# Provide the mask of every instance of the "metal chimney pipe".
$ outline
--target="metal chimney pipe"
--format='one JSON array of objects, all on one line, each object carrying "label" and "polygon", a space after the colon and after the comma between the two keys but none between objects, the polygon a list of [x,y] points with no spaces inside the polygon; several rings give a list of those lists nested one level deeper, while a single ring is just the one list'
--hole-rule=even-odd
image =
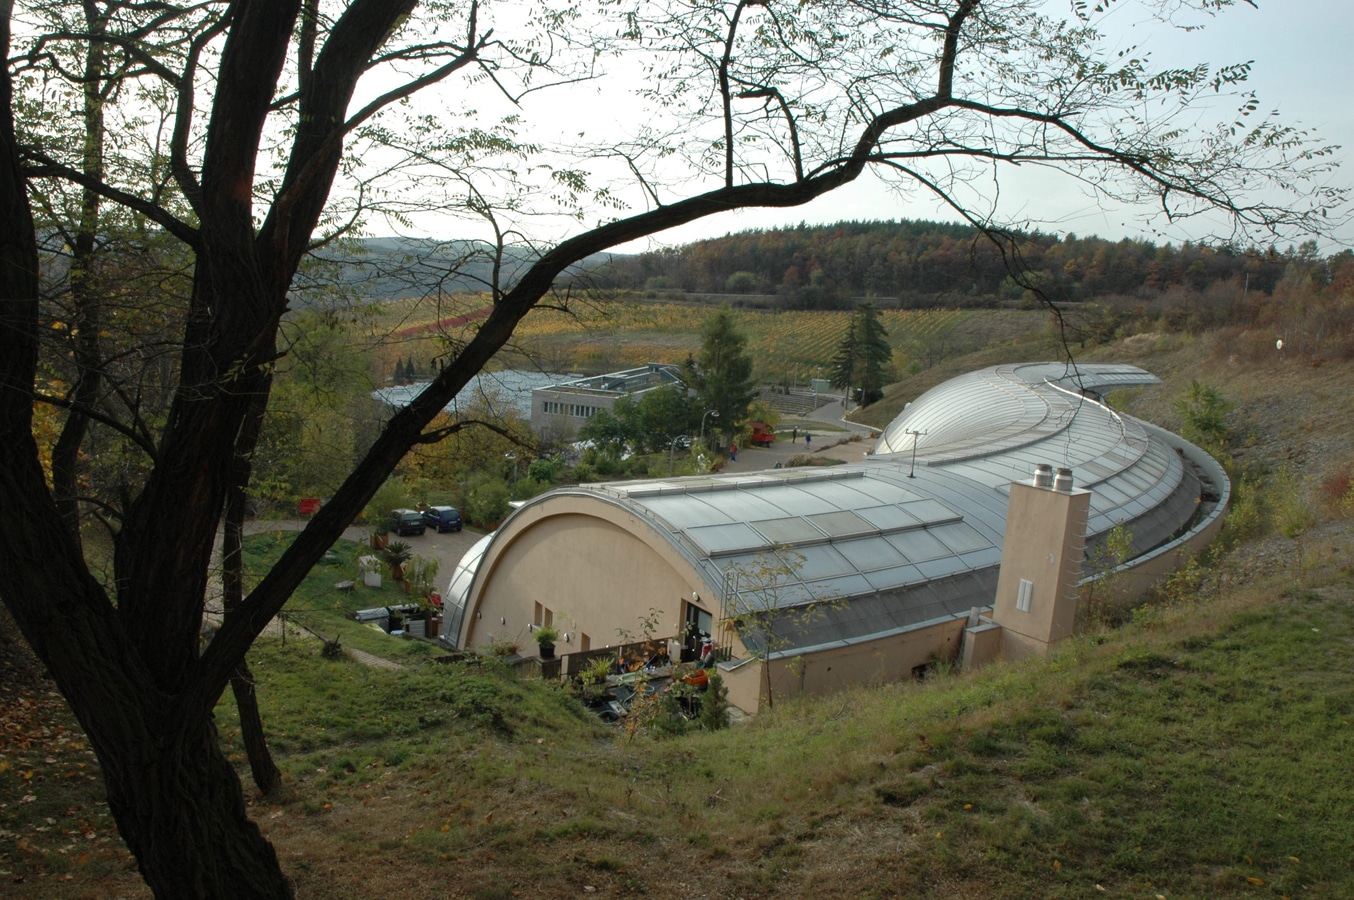
[{"label": "metal chimney pipe", "polygon": [[1072,470],[1069,468],[1059,467],[1053,486],[1055,491],[1066,493],[1070,492],[1073,487],[1073,481]]},{"label": "metal chimney pipe", "polygon": [[1037,464],[1033,481],[1033,486],[1041,488],[1052,488],[1054,484],[1054,479],[1052,466],[1048,464]]}]

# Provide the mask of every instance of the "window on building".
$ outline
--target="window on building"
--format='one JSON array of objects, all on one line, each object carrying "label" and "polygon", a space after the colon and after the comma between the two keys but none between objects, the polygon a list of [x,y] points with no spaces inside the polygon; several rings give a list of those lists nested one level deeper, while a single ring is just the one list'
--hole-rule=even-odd
[{"label": "window on building", "polygon": [[585,652],[590,650],[590,636],[583,632],[580,636],[580,650]]}]

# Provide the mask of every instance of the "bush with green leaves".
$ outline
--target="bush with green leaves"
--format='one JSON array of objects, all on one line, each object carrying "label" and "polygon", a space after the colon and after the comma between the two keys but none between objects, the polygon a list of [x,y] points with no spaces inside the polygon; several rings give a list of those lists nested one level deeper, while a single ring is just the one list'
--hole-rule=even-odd
[{"label": "bush with green leaves", "polygon": [[364,522],[379,529],[387,524],[387,516],[392,509],[409,508],[413,506],[413,499],[405,483],[399,477],[391,477],[375,493],[364,509]]},{"label": "bush with green leaves", "polygon": [[531,461],[527,468],[527,479],[546,485],[553,483],[565,468],[565,461],[558,453],[550,456],[536,459]]},{"label": "bush with green leaves", "polygon": [[1303,578],[1305,537],[1316,523],[1316,516],[1307,500],[1302,486],[1292,471],[1284,467],[1271,481],[1270,502],[1271,517],[1277,531],[1284,537],[1295,542],[1295,580],[1301,585]]},{"label": "bush with green leaves", "polygon": [[710,670],[707,687],[701,703],[699,722],[702,728],[711,731],[720,730],[728,726],[729,718],[728,690],[717,670]]},{"label": "bush with green leaves", "polygon": [[1231,431],[1225,419],[1234,408],[1234,404],[1226,400],[1217,389],[1193,379],[1186,391],[1186,396],[1176,402],[1176,408],[1184,420],[1181,430],[1182,436],[1211,452],[1221,454],[1225,452]]},{"label": "bush with green leaves", "polygon": [[506,517],[510,509],[509,502],[509,488],[499,479],[489,475],[481,475],[467,483],[464,499],[460,505],[460,511],[465,519],[477,525],[486,526],[499,522]]}]

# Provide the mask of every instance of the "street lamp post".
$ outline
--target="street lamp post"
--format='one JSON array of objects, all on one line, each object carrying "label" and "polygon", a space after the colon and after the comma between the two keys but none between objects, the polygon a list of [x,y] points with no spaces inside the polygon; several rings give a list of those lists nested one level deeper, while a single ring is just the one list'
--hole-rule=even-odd
[{"label": "street lamp post", "polygon": [[913,442],[911,458],[911,465],[908,477],[911,478],[915,477],[915,461],[917,445],[920,436],[927,434],[927,432],[918,430],[906,429],[904,433],[913,436]]},{"label": "street lamp post", "polygon": [[512,462],[513,466],[512,475],[512,481],[510,487],[510,498],[517,479],[517,456],[515,452],[510,450],[504,456],[505,460]]},{"label": "street lamp post", "polygon": [[703,445],[704,443],[705,424],[707,418],[711,416],[719,419],[719,412],[715,409],[710,409],[703,414],[701,422],[700,435],[700,440]]}]

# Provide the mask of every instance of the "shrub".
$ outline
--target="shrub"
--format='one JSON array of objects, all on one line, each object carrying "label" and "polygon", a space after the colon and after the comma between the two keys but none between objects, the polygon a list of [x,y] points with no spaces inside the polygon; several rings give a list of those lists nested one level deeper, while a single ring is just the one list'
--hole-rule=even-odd
[{"label": "shrub", "polygon": [[708,684],[701,703],[700,714],[700,726],[707,730],[719,730],[725,728],[728,724],[729,705],[727,697],[728,691],[718,671],[711,670],[709,674]]},{"label": "shrub", "polygon": [[1260,533],[1264,523],[1259,501],[1260,492],[1257,478],[1249,473],[1233,483],[1233,492],[1229,509],[1217,543],[1221,545],[1224,551],[1234,548],[1242,542]]},{"label": "shrub", "polygon": [[490,476],[481,476],[480,479],[470,484],[461,511],[468,520],[479,525],[485,525],[503,520],[509,510],[509,488],[501,481]]},{"label": "shrub", "polygon": [[1320,484],[1318,492],[1323,510],[1329,515],[1336,517],[1354,517],[1354,465],[1346,464],[1328,476]]},{"label": "shrub", "polygon": [[814,466],[829,466],[842,464],[845,461],[833,458],[809,454],[798,454],[789,458],[784,465],[788,468]]},{"label": "shrub", "polygon": [[1187,390],[1187,395],[1176,402],[1176,409],[1184,419],[1182,434],[1185,438],[1211,451],[1223,451],[1231,434],[1225,419],[1235,406],[1224,398],[1216,389],[1193,379]]}]

